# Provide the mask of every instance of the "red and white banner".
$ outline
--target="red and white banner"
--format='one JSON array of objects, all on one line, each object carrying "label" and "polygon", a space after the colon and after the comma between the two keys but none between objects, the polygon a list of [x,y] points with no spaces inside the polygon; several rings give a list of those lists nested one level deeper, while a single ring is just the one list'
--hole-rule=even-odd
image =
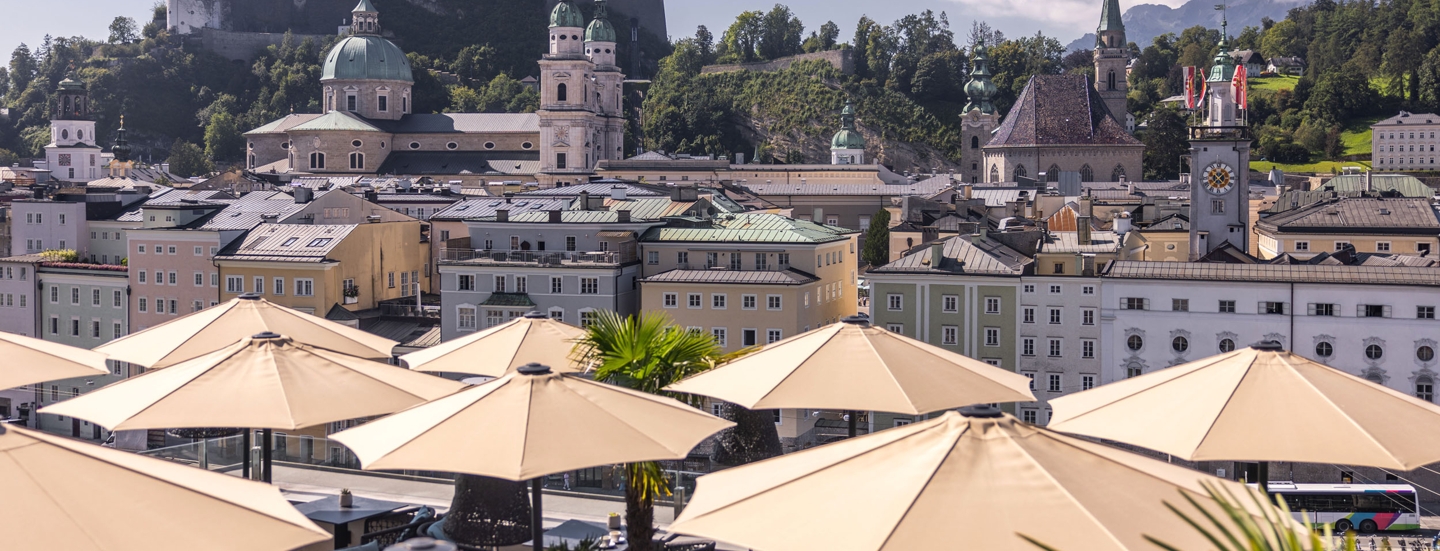
[{"label": "red and white banner", "polygon": [[1245,65],[1237,65],[1232,81],[1232,85],[1235,102],[1240,109],[1247,109],[1247,73]]},{"label": "red and white banner", "polygon": [[1197,103],[1194,92],[1195,66],[1184,66],[1182,70],[1186,108],[1191,110],[1195,109]]}]

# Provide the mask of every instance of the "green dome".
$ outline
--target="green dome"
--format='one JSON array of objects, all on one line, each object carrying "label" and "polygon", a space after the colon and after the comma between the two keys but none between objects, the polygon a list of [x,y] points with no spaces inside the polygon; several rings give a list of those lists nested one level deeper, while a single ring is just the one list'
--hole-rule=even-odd
[{"label": "green dome", "polygon": [[616,42],[616,32],[610,22],[606,19],[597,18],[591,22],[585,31],[584,38],[585,42]]},{"label": "green dome", "polygon": [[58,83],[58,90],[64,91],[65,90],[72,90],[83,91],[85,88],[84,84],[68,76]]},{"label": "green dome", "polygon": [[322,80],[340,79],[355,80],[393,80],[413,82],[411,67],[403,51],[391,42],[381,37],[369,35],[347,37],[335,45],[327,55],[322,74]]},{"label": "green dome", "polygon": [[833,136],[831,145],[833,149],[865,149],[865,141],[862,135],[856,130],[854,122],[854,116],[855,112],[851,103],[848,100],[841,113],[842,129]]},{"label": "green dome", "polygon": [[965,86],[964,90],[970,101],[962,110],[967,113],[973,109],[977,109],[986,114],[993,114],[995,110],[992,101],[997,92],[997,87],[991,80],[991,74],[988,69],[988,59],[986,49],[983,44],[978,44],[974,50],[973,68],[970,74],[971,78]]},{"label": "green dome", "polygon": [[583,14],[568,0],[561,0],[552,11],[550,19],[550,27],[574,27],[576,28],[585,26]]}]

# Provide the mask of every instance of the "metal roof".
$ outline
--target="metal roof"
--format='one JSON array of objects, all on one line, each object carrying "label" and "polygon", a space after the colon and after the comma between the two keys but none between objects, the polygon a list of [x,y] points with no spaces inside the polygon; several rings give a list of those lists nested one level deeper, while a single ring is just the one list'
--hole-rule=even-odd
[{"label": "metal roof", "polygon": [[543,198],[507,199],[491,197],[480,197],[478,198],[466,198],[447,207],[431,216],[429,220],[457,220],[493,218],[499,209],[509,209],[512,220],[519,212],[563,210],[569,207],[571,198]]},{"label": "metal roof", "polygon": [[391,152],[377,170],[382,173],[422,175],[449,175],[472,174],[502,175],[517,174],[527,175],[540,172],[539,152],[495,151],[405,151]]},{"label": "metal roof", "polygon": [[534,133],[539,134],[539,116],[534,113],[511,114],[507,113],[438,113],[434,114],[409,114],[396,121],[375,120],[371,122],[388,132],[399,134],[449,133]]},{"label": "metal roof", "polygon": [[224,254],[217,256],[216,260],[260,260],[302,262],[321,262],[326,260],[327,255],[347,237],[357,226],[353,225],[315,225],[266,223],[258,226],[249,233],[238,248],[227,248]]},{"label": "metal roof", "polygon": [[1078,233],[1074,231],[1062,231],[1049,233],[1041,246],[1041,252],[1050,253],[1117,253],[1123,243],[1116,232],[1092,230],[1090,242],[1085,244],[1079,242]]},{"label": "metal roof", "polygon": [[[198,228],[202,230],[249,230],[264,222],[264,215],[275,214],[278,221],[283,221],[305,208],[307,204],[295,204],[293,196],[277,191],[258,191],[249,193],[237,200],[231,201],[229,206],[221,210]],[[329,191],[315,192],[317,199]]]},{"label": "metal roof", "polygon": [[1406,197],[1421,197],[1428,198],[1435,195],[1435,190],[1426,185],[1416,177],[1402,174],[1370,174],[1368,186],[1366,180],[1366,175],[1338,175],[1326,182],[1320,189],[1345,192],[1356,191],[1371,191],[1378,192],[1395,191]]},{"label": "metal roof", "polygon": [[[1411,125],[1440,123],[1440,116],[1432,113],[1412,113],[1401,111],[1398,115],[1376,122],[1371,126],[1402,126],[1407,123]],[[1276,57],[1272,61],[1288,60],[1289,58]]]},{"label": "metal roof", "polygon": [[1237,264],[1218,263],[1117,261],[1109,264],[1103,276],[1111,278],[1181,280],[1232,281],[1274,283],[1341,283],[1440,286],[1440,269],[1427,267],[1391,266],[1313,265]]},{"label": "metal roof", "polygon": [[528,196],[552,196],[573,197],[578,196],[583,192],[593,196],[602,196],[609,197],[616,186],[624,187],[627,197],[658,197],[670,195],[667,191],[659,190],[648,187],[620,181],[597,181],[583,184],[534,190],[517,193],[515,197]]},{"label": "metal roof", "polygon": [[859,231],[765,213],[743,213],[723,216],[707,221],[708,225],[685,223],[652,228],[646,231],[641,240],[649,242],[737,242],[760,243],[821,243],[842,240]]},{"label": "metal roof", "polygon": [[321,116],[290,128],[291,131],[348,131],[381,132],[381,130],[358,116],[347,112],[331,111]]},{"label": "metal roof", "polygon": [[1440,219],[1426,198],[1416,198],[1338,197],[1260,219],[1258,224],[1278,231],[1335,233],[1360,231],[1368,233],[1407,230],[1421,230],[1429,232],[1440,232]]},{"label": "metal roof", "polygon": [[305,123],[321,116],[321,114],[289,114],[245,133],[246,135],[257,134],[283,134],[291,128],[298,125]]},{"label": "metal roof", "polygon": [[761,196],[783,196],[806,195],[829,196],[897,196],[920,195],[930,196],[946,190],[953,182],[947,175],[933,177],[928,179],[906,184],[850,183],[821,184],[809,183],[795,183],[791,184],[781,183],[745,183],[740,186],[750,190],[753,194]]},{"label": "metal roof", "polygon": [[689,270],[675,269],[650,276],[641,280],[642,283],[686,283],[731,284],[782,285],[801,285],[819,281],[819,277],[793,269],[777,271],[759,270]]},{"label": "metal roof", "polygon": [[478,306],[517,307],[524,307],[528,308],[537,306],[526,293],[508,293],[496,292],[491,294]]},{"label": "metal roof", "polygon": [[380,320],[367,325],[363,330],[370,333],[399,342],[399,347],[422,348],[434,346],[441,342],[441,328],[437,325],[427,325],[412,321]]},{"label": "metal roof", "polygon": [[918,273],[996,275],[1020,275],[1032,259],[1005,245],[979,235],[951,237],[943,240],[942,259],[938,267],[931,257],[932,247],[928,245],[918,246],[905,256],[884,266],[870,270],[875,273]]}]

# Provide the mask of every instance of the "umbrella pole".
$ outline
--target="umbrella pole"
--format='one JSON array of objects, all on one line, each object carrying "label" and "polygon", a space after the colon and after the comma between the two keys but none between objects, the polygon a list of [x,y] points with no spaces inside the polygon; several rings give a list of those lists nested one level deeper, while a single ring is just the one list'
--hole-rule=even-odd
[{"label": "umbrella pole", "polygon": [[1268,489],[1269,467],[1268,461],[1261,461],[1257,463],[1257,485],[1260,491],[1265,495],[1267,500],[1269,499]]},{"label": "umbrella pole", "polygon": [[263,468],[262,473],[262,480],[266,483],[272,483],[272,459],[271,455],[272,449],[272,429],[262,429],[262,436],[263,442],[261,443]]},{"label": "umbrella pole", "polygon": [[857,434],[857,411],[851,410],[846,412],[846,416],[848,419],[848,438],[855,438]]},{"label": "umbrella pole", "polygon": [[542,483],[541,478],[537,477],[531,481],[532,488],[531,492],[532,496],[532,545],[533,551],[543,551],[544,547],[543,537],[544,531],[543,527],[542,502]]},{"label": "umbrella pole", "polygon": [[242,431],[241,451],[242,459],[242,478],[250,479],[251,465],[250,457],[251,437],[250,430],[246,429]]}]

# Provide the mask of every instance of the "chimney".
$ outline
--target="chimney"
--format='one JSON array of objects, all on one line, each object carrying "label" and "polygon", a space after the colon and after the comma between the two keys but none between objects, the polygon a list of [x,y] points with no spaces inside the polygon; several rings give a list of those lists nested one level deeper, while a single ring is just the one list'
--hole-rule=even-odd
[{"label": "chimney", "polygon": [[366,200],[370,202],[378,202],[378,192],[373,190],[368,190],[364,192]]},{"label": "chimney", "polygon": [[562,220],[562,212],[559,210],[548,210],[550,224],[551,223],[560,223]]},{"label": "chimney", "polygon": [[1088,245],[1092,243],[1091,228],[1091,217],[1087,215],[1081,215],[1076,218],[1077,228],[1077,240],[1080,245]]},{"label": "chimney", "polygon": [[962,187],[963,196],[966,201],[972,200],[973,196],[973,185],[966,185]]},{"label": "chimney", "polygon": [[621,201],[626,200],[626,188],[622,185],[616,185],[611,188],[610,194],[611,200]]},{"label": "chimney", "polygon": [[943,249],[944,243],[941,241],[935,241],[930,244],[930,267],[933,269],[938,269],[941,267],[943,260]]},{"label": "chimney", "polygon": [[1131,225],[1130,214],[1127,212],[1119,212],[1114,220],[1114,229],[1117,234],[1123,237],[1126,234],[1131,230]]},{"label": "chimney", "polygon": [[455,195],[462,195],[463,185],[461,182],[456,181],[449,183],[448,188],[451,193]]},{"label": "chimney", "polygon": [[812,214],[812,221],[818,224],[824,224],[825,220],[823,208],[819,207],[814,207]]},{"label": "chimney", "polygon": [[263,223],[278,223],[278,214],[275,214],[262,214],[261,218]]},{"label": "chimney", "polygon": [[1373,191],[1373,187],[1372,176],[1373,172],[1367,171],[1364,178],[1364,191],[1367,192]]},{"label": "chimney", "polygon": [[305,204],[313,200],[313,190],[307,187],[293,187],[294,201],[297,204]]},{"label": "chimney", "polygon": [[1093,203],[1090,196],[1086,195],[1081,198],[1079,202],[1079,210],[1078,215],[1081,216],[1089,217],[1093,216]]},{"label": "chimney", "polygon": [[509,209],[496,209],[496,222],[508,222],[509,216]]},{"label": "chimney", "polygon": [[[1125,182],[1128,195],[1135,195],[1135,187],[1133,182]],[[1120,181],[1124,182],[1124,177],[1122,176]]]},{"label": "chimney", "polygon": [[628,210],[617,210],[616,213],[618,217],[618,223],[627,223],[631,222],[631,212]]},{"label": "chimney", "polygon": [[581,210],[589,210],[589,195],[588,191],[584,191],[582,190],[579,195],[580,201],[579,200]]},{"label": "chimney", "polygon": [[380,215],[375,215],[367,215],[366,218],[367,223],[379,223],[382,218]]}]

